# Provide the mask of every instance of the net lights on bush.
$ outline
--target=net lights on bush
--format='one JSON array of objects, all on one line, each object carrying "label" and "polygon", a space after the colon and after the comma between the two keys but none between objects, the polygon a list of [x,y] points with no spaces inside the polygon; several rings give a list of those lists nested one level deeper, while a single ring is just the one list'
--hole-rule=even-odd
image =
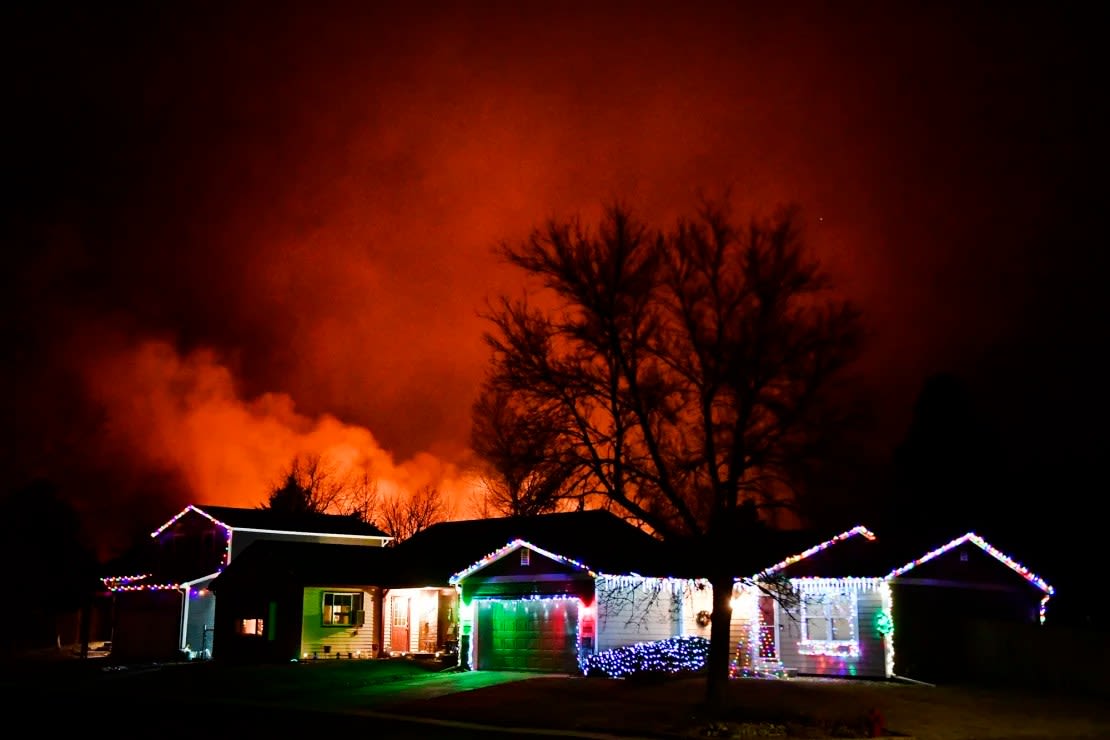
[{"label": "net lights on bush", "polygon": [[697,672],[703,670],[708,656],[709,639],[701,636],[681,636],[658,641],[638,643],[601,652],[586,657],[581,663],[583,673],[589,676],[599,676],[621,678],[643,673],[676,673]]},{"label": "net lights on bush", "polygon": [[1047,604],[1049,600],[1055,593],[1054,588],[1041,578],[1019,563],[990,544],[973,532],[969,532],[890,572],[885,578],[893,579],[932,559],[941,555],[966,542],[970,542],[1004,564],[1040,590],[1045,594],[1040,603],[1039,612],[1039,618],[1042,625],[1045,620]]}]

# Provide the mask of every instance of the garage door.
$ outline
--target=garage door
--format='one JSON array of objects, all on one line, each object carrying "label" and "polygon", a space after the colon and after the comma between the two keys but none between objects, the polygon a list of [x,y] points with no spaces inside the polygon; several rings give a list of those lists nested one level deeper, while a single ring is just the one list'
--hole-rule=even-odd
[{"label": "garage door", "polygon": [[578,598],[536,600],[478,600],[478,622],[477,667],[481,670],[512,670],[563,673],[577,673],[577,644]]}]

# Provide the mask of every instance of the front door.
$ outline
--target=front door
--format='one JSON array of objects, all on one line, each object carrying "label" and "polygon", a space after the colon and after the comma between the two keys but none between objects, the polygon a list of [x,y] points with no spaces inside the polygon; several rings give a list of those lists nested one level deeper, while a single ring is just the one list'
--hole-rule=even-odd
[{"label": "front door", "polygon": [[775,615],[775,599],[771,596],[763,594],[759,596],[759,635],[758,658],[774,660],[778,658],[777,649],[778,636]]},{"label": "front door", "polygon": [[409,631],[409,596],[396,596],[391,599],[391,620],[390,649],[394,652],[410,652]]}]

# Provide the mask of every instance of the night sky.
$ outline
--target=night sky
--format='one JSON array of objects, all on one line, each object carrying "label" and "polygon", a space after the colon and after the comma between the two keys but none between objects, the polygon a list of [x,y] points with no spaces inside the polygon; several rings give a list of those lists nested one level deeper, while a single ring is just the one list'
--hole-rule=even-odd
[{"label": "night sky", "polygon": [[[939,371],[958,375],[1005,449],[1007,487],[998,518],[1036,531],[1074,526],[1103,495],[1107,412],[1104,301],[1107,268],[1102,219],[1103,104],[1093,20],[1082,5],[966,2],[636,3],[253,3],[29,4],[4,10],[4,342],[3,463],[14,486],[38,476],[57,481],[104,537],[142,528],[189,502],[255,506],[294,454],[322,453],[371,470],[387,488],[439,484],[466,516],[465,461],[470,409],[487,357],[479,314],[486,297],[521,291],[521,277],[494,261],[493,246],[521,238],[548,217],[594,219],[603,204],[619,198],[659,227],[697,206],[698,194],[730,192],[740,214],[762,215],[787,202],[801,206],[808,239],[843,291],[862,306],[872,337],[863,367],[878,411],[873,447],[885,456],[902,440],[924,379]],[[1070,534],[1035,555],[1060,570],[1085,540]]]}]

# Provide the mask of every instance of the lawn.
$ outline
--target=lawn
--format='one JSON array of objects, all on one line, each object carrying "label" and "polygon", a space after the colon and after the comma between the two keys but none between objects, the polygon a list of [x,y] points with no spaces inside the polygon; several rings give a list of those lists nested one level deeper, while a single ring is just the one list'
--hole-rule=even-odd
[{"label": "lawn", "polygon": [[867,737],[869,729],[865,720],[873,708],[880,714],[888,736],[908,736],[923,740],[968,740],[972,738],[1110,738],[1110,712],[1104,700],[1023,691],[964,687],[942,688],[875,681],[822,679],[734,679],[729,685],[726,722],[715,724],[699,709],[704,691],[704,679],[688,678],[651,685],[619,679],[542,677],[391,707],[391,711],[418,713],[427,717],[473,721],[478,718],[506,726],[534,726],[652,736],[705,737],[716,731],[725,737]]},{"label": "lawn", "polygon": [[507,726],[602,732],[643,737],[866,737],[869,733],[868,715],[877,710],[889,737],[912,737],[921,740],[970,740],[974,738],[1110,738],[1110,711],[1105,700],[1024,690],[965,687],[937,687],[876,681],[796,678],[784,679],[734,679],[728,686],[726,714],[716,723],[701,711],[705,680],[696,676],[653,682],[626,679],[568,677],[536,675],[493,685],[488,683],[505,680],[485,671],[452,675],[436,663],[400,659],[383,661],[334,660],[266,666],[232,666],[203,662],[173,665],[115,668],[102,661],[76,661],[0,675],[0,688],[12,696],[40,685],[53,696],[64,695],[97,705],[115,706],[172,701],[176,704],[263,705],[360,714],[383,713]]}]

